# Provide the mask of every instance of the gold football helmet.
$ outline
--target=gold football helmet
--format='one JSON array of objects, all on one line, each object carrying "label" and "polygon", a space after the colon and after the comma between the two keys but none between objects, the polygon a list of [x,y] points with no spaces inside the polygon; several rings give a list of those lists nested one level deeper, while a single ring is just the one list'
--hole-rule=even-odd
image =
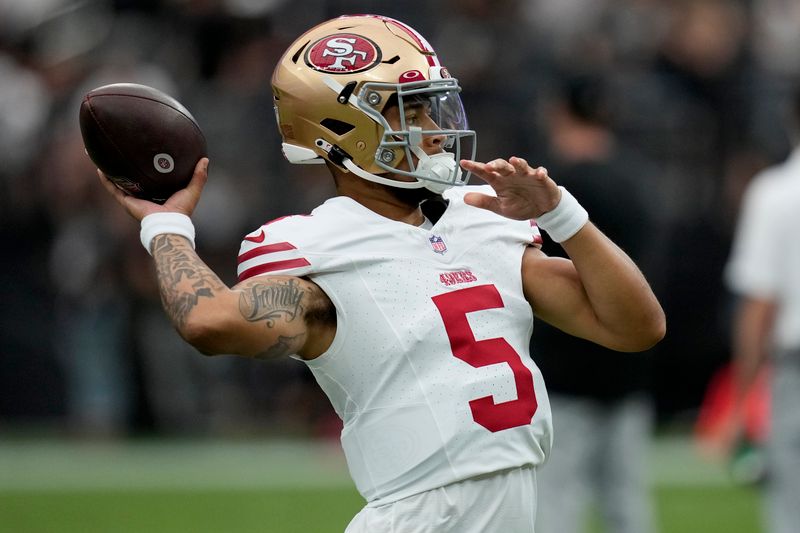
[{"label": "gold football helmet", "polygon": [[[395,19],[374,15],[351,15],[329,20],[307,31],[286,50],[273,73],[272,82],[276,117],[283,140],[283,153],[291,163],[322,163],[326,160],[364,179],[400,188],[426,188],[439,193],[454,185],[464,185],[470,176],[459,167],[458,161],[463,158],[475,159],[475,132],[468,129],[457,82],[440,63],[430,44],[413,29]],[[440,153],[426,154],[420,146],[424,137],[434,135],[442,139]],[[389,107],[397,104],[401,128],[392,128],[382,113]],[[431,120],[423,123],[408,119],[410,109],[421,107]],[[400,181],[386,177],[387,172],[416,178],[412,181]]]}]

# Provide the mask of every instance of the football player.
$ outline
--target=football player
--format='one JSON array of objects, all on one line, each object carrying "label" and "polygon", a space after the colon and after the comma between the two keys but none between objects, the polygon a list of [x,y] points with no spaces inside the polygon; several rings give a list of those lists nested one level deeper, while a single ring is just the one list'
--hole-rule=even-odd
[{"label": "football player", "polygon": [[[141,224],[141,241],[155,261],[164,308],[180,334],[201,352],[265,358],[291,356],[306,363],[344,422],[341,441],[354,482],[367,503],[346,529],[350,532],[532,532],[536,505],[536,468],[548,457],[553,429],[544,381],[528,351],[533,313],[568,332],[618,350],[637,351],[651,347],[664,336],[665,320],[661,307],[635,264],[591,223],[580,203],[539,168],[517,157],[484,163],[474,161],[476,132],[469,131],[457,84],[425,38],[402,22],[377,15],[336,17],[309,30],[288,48],[276,67],[272,80],[276,116],[286,158],[294,164],[327,164],[339,193],[305,216],[288,216],[264,225],[244,237],[238,260],[239,284],[229,289],[194,252],[191,216],[207,177],[207,159],[199,161],[191,184],[161,205],[129,197],[105,180],[106,187]],[[541,227],[565,247],[570,259],[548,258],[539,249]],[[480,187],[466,186],[471,172],[489,184]]]},{"label": "football player", "polygon": [[[747,473],[752,481],[765,481],[764,531],[768,533],[786,533],[797,531],[800,517],[800,416],[797,409],[800,397],[800,247],[797,238],[798,225],[796,212],[800,196],[800,85],[788,95],[786,124],[793,148],[786,159],[763,170],[754,176],[745,191],[730,256],[724,273],[727,286],[738,299],[732,325],[732,406],[730,416],[722,426],[720,448],[728,455],[734,474]],[[753,430],[753,398],[760,394],[767,397],[766,426],[760,433]]]}]

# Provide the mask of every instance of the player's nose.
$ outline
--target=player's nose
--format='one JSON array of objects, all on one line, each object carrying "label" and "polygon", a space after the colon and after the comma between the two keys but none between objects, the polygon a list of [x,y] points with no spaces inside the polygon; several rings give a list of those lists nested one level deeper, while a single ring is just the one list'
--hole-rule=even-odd
[{"label": "player's nose", "polygon": [[429,154],[434,153],[438,153],[444,151],[445,144],[447,137],[444,133],[440,134],[430,134],[423,136],[423,150]]}]

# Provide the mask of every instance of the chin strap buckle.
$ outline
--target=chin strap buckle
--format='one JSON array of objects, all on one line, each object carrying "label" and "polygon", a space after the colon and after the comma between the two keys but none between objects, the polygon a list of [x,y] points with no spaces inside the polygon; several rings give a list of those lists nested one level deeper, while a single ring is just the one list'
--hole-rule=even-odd
[{"label": "chin strap buckle", "polygon": [[330,161],[338,166],[343,167],[343,163],[344,159],[353,159],[345,151],[336,145],[329,142],[321,138],[315,139],[315,145],[326,152]]}]

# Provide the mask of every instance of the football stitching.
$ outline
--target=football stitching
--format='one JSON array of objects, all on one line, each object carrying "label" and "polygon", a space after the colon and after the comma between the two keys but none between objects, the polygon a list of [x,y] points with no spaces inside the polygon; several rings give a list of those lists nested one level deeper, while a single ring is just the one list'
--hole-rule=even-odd
[{"label": "football stitching", "polygon": [[103,96],[121,96],[140,99],[147,100],[160,104],[170,108],[187,118],[195,129],[205,141],[206,140],[203,132],[192,115],[185,112],[163,101],[146,96],[135,95],[124,93],[103,93],[103,94],[94,96],[94,97]]},{"label": "football stitching", "polygon": [[[120,156],[121,159],[128,162],[128,159],[103,124],[95,112],[93,107],[92,98],[96,98],[99,96],[88,96],[86,100],[89,111],[95,123],[99,127],[105,138],[109,141]],[[140,174],[142,172],[135,163],[133,165]]]}]

